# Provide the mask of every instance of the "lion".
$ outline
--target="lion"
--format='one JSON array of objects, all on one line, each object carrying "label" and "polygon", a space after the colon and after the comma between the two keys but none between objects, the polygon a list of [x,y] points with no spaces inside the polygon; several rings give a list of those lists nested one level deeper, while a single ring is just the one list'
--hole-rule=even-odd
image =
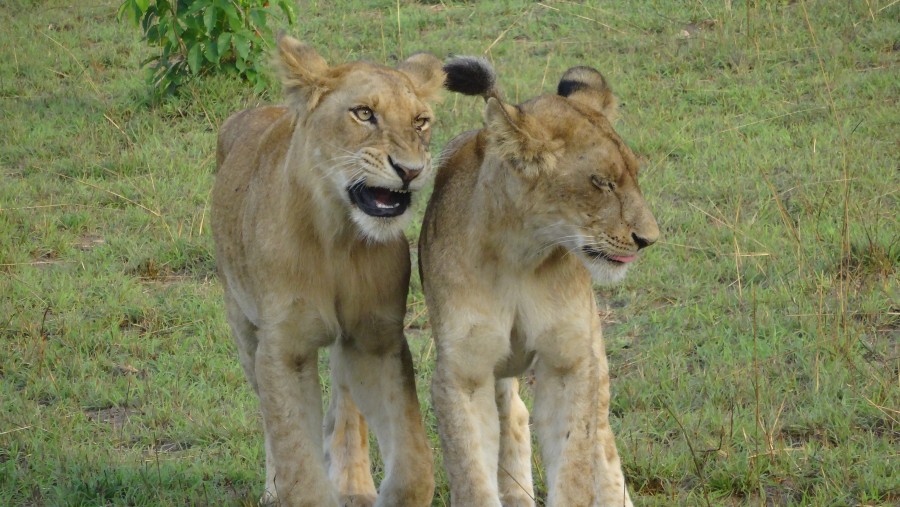
[{"label": "lion", "polygon": [[[286,35],[277,41],[277,58],[287,105],[252,108],[232,115],[220,128],[217,151],[217,174],[212,195],[212,228],[227,318],[237,344],[240,363],[259,399],[265,435],[266,477],[262,502],[296,506],[429,506],[434,487],[432,456],[420,414],[411,355],[403,331],[410,268],[409,245],[403,234],[413,195],[425,185],[432,170],[429,145],[434,117],[430,104],[439,98],[445,78],[441,61],[426,52],[414,55],[392,68],[363,61],[331,66],[312,48]],[[330,346],[331,399],[324,420],[318,370],[318,349]],[[384,477],[377,494],[370,471],[367,421],[373,428],[384,462]]]},{"label": "lion", "polygon": [[448,89],[485,97],[484,128],[459,135],[445,147],[420,235],[420,270],[438,356],[432,382],[432,399],[450,485],[452,506],[534,506],[528,411],[519,396],[517,377],[532,367],[535,375],[534,425],[541,447],[548,493],[547,507],[632,506],[608,418],[610,398],[608,368],[592,281],[611,283],[621,280],[641,250],[658,240],[659,228],[638,186],[638,161],[610,124],[616,113],[616,100],[601,73],[589,67],[574,67],[563,74],[556,94],[546,94],[515,106],[504,104],[495,88],[493,68],[483,59],[460,57],[445,64]]}]

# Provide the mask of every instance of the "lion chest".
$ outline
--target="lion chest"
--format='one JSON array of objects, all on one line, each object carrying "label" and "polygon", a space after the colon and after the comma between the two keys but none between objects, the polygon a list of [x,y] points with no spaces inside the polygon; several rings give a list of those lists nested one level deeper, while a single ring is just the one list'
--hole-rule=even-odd
[{"label": "lion chest", "polygon": [[494,373],[497,378],[520,375],[532,365],[536,358],[553,365],[563,371],[573,367],[590,354],[593,340],[597,339],[594,324],[596,318],[594,301],[589,281],[580,270],[555,269],[545,273],[511,273],[481,286],[480,295],[468,290],[466,296],[469,301],[475,301],[482,319],[493,320],[495,327],[503,322],[503,328],[496,328],[498,340],[505,338],[506,343],[497,349],[505,352],[496,358]]},{"label": "lion chest", "polygon": [[304,251],[296,251],[291,255],[268,255],[266,261],[257,263],[246,283],[228,283],[232,293],[246,314],[258,327],[283,326],[294,328],[294,333],[314,341],[320,346],[328,346],[338,337],[348,337],[392,335],[402,328],[409,272],[408,248],[403,240],[399,248],[352,243],[329,249],[307,247]]}]

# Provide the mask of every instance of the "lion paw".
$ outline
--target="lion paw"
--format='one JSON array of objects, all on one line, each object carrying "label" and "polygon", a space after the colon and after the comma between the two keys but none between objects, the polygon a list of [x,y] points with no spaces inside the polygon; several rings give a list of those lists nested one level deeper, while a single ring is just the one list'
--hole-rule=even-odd
[{"label": "lion paw", "polygon": [[524,495],[507,495],[502,497],[501,502],[502,507],[535,507],[535,500],[527,495],[523,494]]},{"label": "lion paw", "polygon": [[350,495],[341,496],[340,501],[341,507],[370,507],[374,506],[376,499],[376,495],[366,494],[354,494]]}]

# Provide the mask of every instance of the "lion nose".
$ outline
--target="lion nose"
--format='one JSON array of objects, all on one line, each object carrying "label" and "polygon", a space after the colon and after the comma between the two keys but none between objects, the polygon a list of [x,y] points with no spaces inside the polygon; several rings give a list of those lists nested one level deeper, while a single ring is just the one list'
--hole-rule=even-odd
[{"label": "lion nose", "polygon": [[408,184],[418,176],[422,172],[422,168],[412,168],[396,163],[390,156],[388,159],[390,164],[400,177],[404,184]]},{"label": "lion nose", "polygon": [[657,241],[657,237],[650,237],[650,238],[638,236],[636,233],[632,233],[632,238],[639,249],[645,248],[651,245]]}]

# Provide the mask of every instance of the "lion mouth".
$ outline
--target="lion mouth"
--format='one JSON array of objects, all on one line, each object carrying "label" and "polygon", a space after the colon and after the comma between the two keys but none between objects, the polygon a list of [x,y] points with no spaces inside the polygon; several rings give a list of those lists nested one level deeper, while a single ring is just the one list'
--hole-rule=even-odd
[{"label": "lion mouth", "polygon": [[351,185],[347,189],[351,202],[367,215],[375,217],[395,217],[403,214],[409,206],[411,201],[411,192],[407,190],[392,190],[387,188],[366,186],[362,180]]},{"label": "lion mouth", "polygon": [[585,245],[582,250],[587,256],[593,260],[601,259],[614,264],[623,265],[632,262],[638,258],[634,255],[626,256],[617,256],[608,254],[600,250]]}]

